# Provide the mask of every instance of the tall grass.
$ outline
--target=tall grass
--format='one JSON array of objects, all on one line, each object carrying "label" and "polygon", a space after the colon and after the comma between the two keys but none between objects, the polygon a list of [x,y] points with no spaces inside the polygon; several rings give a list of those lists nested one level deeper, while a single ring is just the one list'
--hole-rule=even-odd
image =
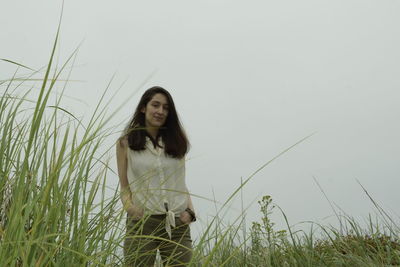
[{"label": "tall grass", "polygon": [[120,246],[122,237],[121,224],[122,213],[118,206],[118,196],[116,188],[113,193],[108,192],[106,197],[106,179],[109,169],[108,164],[101,156],[101,146],[108,133],[104,128],[106,118],[101,105],[101,100],[88,124],[84,128],[74,115],[60,106],[62,95],[55,100],[55,104],[50,104],[49,101],[61,73],[73,57],[74,53],[58,71],[53,65],[57,37],[39,89],[33,87],[22,93],[17,93],[22,86],[30,81],[30,77],[18,78],[16,73],[13,78],[1,81],[3,90],[0,102],[0,128],[1,132],[0,155],[0,241],[0,265],[5,266],[74,266],[120,264],[122,258],[116,252]]},{"label": "tall grass", "polygon": [[[245,241],[240,233],[241,224],[234,226],[228,226],[223,229],[219,228],[209,239],[219,239],[220,245],[198,247],[198,261],[203,262],[207,259],[207,266],[400,266],[400,234],[396,225],[384,223],[388,218],[377,217],[374,221],[370,215],[366,228],[361,227],[360,223],[350,216],[345,214],[338,216],[342,229],[311,222],[312,226],[309,232],[294,229],[287,221],[286,215],[280,210],[287,223],[287,229],[275,230],[275,224],[271,219],[271,214],[277,207],[270,196],[264,196],[259,202],[260,210],[262,217],[260,222],[253,222]],[[246,241],[250,243],[246,246],[244,245]]]},{"label": "tall grass", "polygon": [[[118,188],[107,189],[106,179],[110,169],[104,153],[104,142],[110,133],[105,126],[110,117],[106,117],[102,95],[93,114],[86,125],[71,112],[62,107],[62,94],[51,104],[50,99],[61,74],[73,59],[74,53],[61,68],[53,67],[54,56],[57,42],[56,38],[50,58],[40,83],[40,89],[31,88],[25,91],[20,88],[30,82],[32,76],[19,77],[17,72],[12,78],[0,81],[2,93],[0,103],[0,266],[119,266],[123,264],[121,249],[125,232],[124,214],[119,203]],[[337,216],[340,221],[341,229],[315,224],[310,232],[296,232],[289,226],[283,230],[276,230],[270,216],[275,207],[270,196],[259,201],[262,218],[261,222],[253,222],[250,229],[245,229],[245,216],[239,217],[237,223],[226,225],[218,214],[208,223],[194,247],[194,255],[191,266],[377,266],[400,265],[399,226],[371,199],[383,218],[383,224],[369,219],[369,226],[364,229],[350,216]],[[274,158],[259,168],[238,187],[221,207],[220,211],[226,209],[228,204],[255,174],[268,165]],[[28,69],[22,64],[5,60],[19,68]],[[281,153],[277,157],[292,148],[297,143]],[[32,75],[41,74],[34,71]]]}]

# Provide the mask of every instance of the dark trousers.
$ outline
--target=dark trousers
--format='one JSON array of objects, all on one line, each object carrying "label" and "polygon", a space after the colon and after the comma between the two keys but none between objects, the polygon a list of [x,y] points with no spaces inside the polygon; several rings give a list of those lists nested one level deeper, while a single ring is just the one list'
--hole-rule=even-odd
[{"label": "dark trousers", "polygon": [[172,227],[172,235],[170,239],[165,229],[165,215],[151,215],[139,220],[134,220],[128,216],[127,219],[127,231],[124,246],[124,253],[126,266],[153,266],[156,258],[157,249],[159,250],[164,266],[187,266],[192,257],[192,242],[190,234],[190,228],[188,224],[182,223],[178,216],[175,219],[176,223],[176,227]]}]

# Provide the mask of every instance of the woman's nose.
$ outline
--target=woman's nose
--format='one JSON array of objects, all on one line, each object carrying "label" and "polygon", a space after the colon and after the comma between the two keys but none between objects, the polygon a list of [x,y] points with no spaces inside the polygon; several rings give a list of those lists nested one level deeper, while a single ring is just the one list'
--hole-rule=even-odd
[{"label": "woman's nose", "polygon": [[159,107],[157,110],[158,113],[163,114],[165,113],[166,109],[162,107]]}]

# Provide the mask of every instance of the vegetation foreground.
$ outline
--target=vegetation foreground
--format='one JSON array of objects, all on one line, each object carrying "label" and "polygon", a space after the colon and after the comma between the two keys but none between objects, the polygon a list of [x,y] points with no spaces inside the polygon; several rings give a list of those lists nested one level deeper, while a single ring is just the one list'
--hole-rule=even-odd
[{"label": "vegetation foreground", "polygon": [[[16,76],[1,81],[0,121],[0,266],[123,266],[122,246],[124,237],[125,222],[117,188],[107,188],[106,181],[108,173],[116,173],[108,166],[107,155],[112,146],[104,147],[105,140],[114,133],[105,127],[112,115],[107,116],[105,110],[108,103],[104,103],[105,91],[88,123],[84,123],[61,106],[62,93],[50,104],[56,84],[65,83],[58,78],[73,56],[58,70],[52,67],[57,38],[52,53],[38,90],[33,86],[24,91],[23,87],[35,80],[31,77],[39,72],[21,77]],[[261,222],[253,222],[248,234],[244,234],[242,222],[225,228],[217,216],[206,227],[199,240],[195,240],[194,256],[191,265],[196,266],[400,266],[399,226],[371,199],[380,214],[379,224],[370,219],[368,229],[362,229],[359,224],[348,216],[337,217],[341,225],[340,229],[314,224],[318,231],[294,232],[288,224],[287,230],[276,231],[270,217],[274,207],[271,197],[265,196],[259,203],[262,216]],[[18,63],[3,59],[25,70],[29,68]],[[237,189],[224,207],[241,188]]]}]

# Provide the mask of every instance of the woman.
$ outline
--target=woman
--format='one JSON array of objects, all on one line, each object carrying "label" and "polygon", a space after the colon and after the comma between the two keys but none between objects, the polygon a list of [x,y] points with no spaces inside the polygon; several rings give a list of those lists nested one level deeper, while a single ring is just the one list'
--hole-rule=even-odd
[{"label": "woman", "polygon": [[157,86],[149,89],[144,93],[135,111],[134,115],[116,146],[117,154],[118,171],[121,189],[121,198],[124,208],[127,213],[127,234],[124,245],[124,252],[126,264],[130,266],[153,266],[158,248],[165,266],[185,266],[190,262],[192,255],[192,245],[189,224],[196,220],[192,202],[185,183],[185,156],[188,151],[189,143],[178,117],[173,100],[168,91]]}]

